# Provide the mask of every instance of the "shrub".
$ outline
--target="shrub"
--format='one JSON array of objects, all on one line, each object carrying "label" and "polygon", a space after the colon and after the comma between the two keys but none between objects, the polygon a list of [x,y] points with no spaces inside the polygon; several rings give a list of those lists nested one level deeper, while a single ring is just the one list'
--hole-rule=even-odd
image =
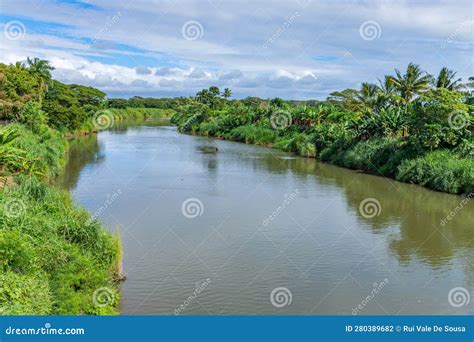
[{"label": "shrub", "polygon": [[0,164],[4,165],[7,172],[30,175],[35,176],[41,179],[49,178],[57,174],[63,165],[66,146],[66,140],[58,133],[48,129],[40,135],[34,133],[23,126],[18,124],[13,124],[0,129]]},{"label": "shrub", "polygon": [[251,144],[253,143],[261,145],[268,145],[272,144],[275,140],[276,136],[276,132],[272,129],[250,125],[242,126],[233,129],[227,136],[229,138],[236,141],[243,142]]},{"label": "shrub", "polygon": [[343,153],[342,162],[342,166],[354,169],[357,169],[379,174],[383,174],[382,169],[387,162],[396,152],[400,146],[400,138],[386,137],[388,138],[381,138],[362,141],[358,143],[348,150]]},{"label": "shrub", "polygon": [[453,154],[447,150],[441,150],[428,153],[422,157],[403,162],[398,169],[396,178],[402,181],[422,185],[437,190],[456,194],[469,193],[474,192],[474,160],[471,158],[461,158]]},{"label": "shrub", "polygon": [[305,157],[316,157],[316,148],[313,142],[313,137],[302,133],[298,134],[299,133],[288,136],[282,137],[275,143],[273,147],[284,150],[284,151],[293,152]]}]

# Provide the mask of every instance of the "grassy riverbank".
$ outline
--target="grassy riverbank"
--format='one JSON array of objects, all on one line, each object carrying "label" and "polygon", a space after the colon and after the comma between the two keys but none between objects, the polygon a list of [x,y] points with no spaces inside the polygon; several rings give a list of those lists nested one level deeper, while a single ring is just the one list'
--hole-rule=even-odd
[{"label": "grassy riverbank", "polygon": [[148,108],[111,108],[106,110],[112,114],[115,120],[120,121],[132,119],[134,120],[139,119],[151,119],[170,118],[177,113],[172,109]]},{"label": "grassy riverbank", "polygon": [[19,124],[12,124],[0,129],[0,164],[2,168],[0,195],[0,201],[2,208],[0,212],[0,302],[1,314],[115,314],[118,301],[117,283],[113,280],[117,277],[120,254],[118,237],[110,236],[98,221],[92,221],[87,211],[79,207],[73,202],[68,193],[48,185],[48,181],[58,173],[63,165],[67,143],[59,133],[45,126],[40,132],[34,132]]},{"label": "grassy riverbank", "polygon": [[98,221],[92,220],[88,212],[75,204],[67,192],[54,187],[49,183],[63,167],[68,144],[63,135],[94,130],[93,114],[102,106],[100,97],[106,95],[93,88],[74,85],[66,85],[51,79],[49,63],[38,60],[29,60],[29,67],[19,64],[7,66],[0,63],[1,84],[0,99],[1,106],[0,117],[13,122],[0,129],[0,222],[0,315],[116,314],[119,299],[117,279],[120,275],[120,237],[110,235]]},{"label": "grassy riverbank", "polygon": [[434,190],[456,194],[468,194],[474,191],[474,170],[472,125],[474,102],[468,92],[461,91],[461,85],[450,79],[443,80],[444,71],[436,78],[423,72],[418,66],[410,64],[405,74],[397,71],[397,76],[387,76],[379,86],[365,82],[360,90],[349,89],[334,93],[325,101],[302,103],[277,99],[266,101],[255,98],[228,101],[215,86],[197,93],[193,102],[182,106],[172,120],[182,132],[202,135],[277,148],[306,157],[312,157],[341,166],[424,186]]}]

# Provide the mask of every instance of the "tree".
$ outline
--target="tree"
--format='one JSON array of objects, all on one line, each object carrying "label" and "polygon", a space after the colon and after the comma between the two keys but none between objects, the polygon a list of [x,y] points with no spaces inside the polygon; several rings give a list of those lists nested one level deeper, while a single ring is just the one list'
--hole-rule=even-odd
[{"label": "tree", "polygon": [[285,103],[283,99],[277,97],[270,100],[270,105],[273,106],[280,108],[283,108],[285,105]]},{"label": "tree", "polygon": [[219,96],[220,92],[220,89],[216,86],[211,86],[210,88],[209,86],[209,91],[212,95],[217,96]]},{"label": "tree", "polygon": [[0,119],[17,119],[24,104],[31,100],[38,100],[41,95],[39,91],[38,79],[34,76],[25,68],[20,66],[22,64],[8,65],[0,63]]},{"label": "tree", "polygon": [[465,85],[460,83],[461,82],[461,78],[456,78],[456,72],[447,68],[448,67],[443,67],[440,71],[433,85],[437,88],[444,88],[450,90],[461,90],[465,88],[466,87]]},{"label": "tree", "polygon": [[391,76],[386,75],[383,80],[382,82],[379,78],[379,90],[381,94],[388,98],[388,97],[392,97],[397,95],[397,90],[394,84],[391,80]]},{"label": "tree", "polygon": [[88,118],[87,112],[81,106],[76,92],[67,85],[55,80],[52,80],[48,91],[45,96],[44,100],[42,104],[42,109],[47,113],[49,125],[59,130],[68,130],[72,131],[79,128]]},{"label": "tree", "polygon": [[395,71],[396,76],[390,76],[390,82],[396,87],[405,103],[405,109],[409,108],[408,107],[408,103],[410,103],[416,95],[418,95],[424,91],[428,90],[432,81],[432,76],[424,71],[417,65],[413,63],[410,63],[407,68],[405,74],[402,74],[397,68]]},{"label": "tree", "polygon": [[362,83],[361,88],[356,96],[356,99],[362,103],[367,108],[365,109],[371,110],[375,105],[375,101],[376,103],[378,89],[377,85],[371,83],[366,82]]},{"label": "tree", "polygon": [[341,109],[353,112],[361,111],[361,104],[357,97],[359,95],[359,91],[355,89],[348,88],[341,91],[337,91],[330,93],[330,95],[327,99],[328,102],[338,105]]},{"label": "tree", "polygon": [[229,98],[232,96],[232,92],[229,88],[225,88],[223,94],[222,92],[222,97],[227,100]]},{"label": "tree", "polygon": [[392,81],[390,76],[386,75],[383,80],[383,81],[379,79],[377,102],[377,106],[378,108],[390,106],[398,106],[400,102],[400,97],[398,94],[397,89]]},{"label": "tree", "polygon": [[[48,90],[48,86],[52,79],[51,72],[55,68],[50,65],[48,61],[37,58],[32,59],[28,57],[27,60],[28,68],[29,72],[35,76],[39,79],[40,94]],[[42,101],[42,95],[39,100]]]},{"label": "tree", "polygon": [[25,64],[23,62],[19,61],[18,60],[15,64],[15,68],[16,68],[20,70],[25,70],[26,68]]},{"label": "tree", "polygon": [[79,101],[81,105],[87,105],[100,106],[103,102],[106,95],[105,93],[93,87],[74,84],[70,84],[69,87],[71,89],[77,94]]},{"label": "tree", "polygon": [[219,88],[215,86],[212,86],[207,89],[204,89],[198,92],[195,97],[196,101],[200,102],[201,103],[206,104],[212,109],[216,109],[221,106],[220,105],[222,101],[222,99],[218,96],[220,96],[220,92]]}]

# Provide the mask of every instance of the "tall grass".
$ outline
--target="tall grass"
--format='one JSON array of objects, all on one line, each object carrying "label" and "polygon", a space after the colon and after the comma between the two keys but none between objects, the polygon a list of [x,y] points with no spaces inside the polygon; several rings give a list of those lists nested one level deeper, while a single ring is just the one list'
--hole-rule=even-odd
[{"label": "tall grass", "polygon": [[469,194],[474,192],[474,159],[458,157],[448,150],[440,150],[426,154],[425,156],[403,162],[399,168],[396,178],[402,181],[422,185],[440,191],[456,194],[460,194],[464,193]]},{"label": "tall grass", "polygon": [[171,109],[149,108],[126,108],[124,109],[112,108],[106,110],[113,114],[115,120],[138,119],[161,118],[169,118],[177,112]]},{"label": "tall grass", "polygon": [[50,129],[43,130],[40,134],[36,134],[19,124],[12,124],[0,129],[0,165],[3,165],[4,172],[14,174],[24,174],[37,177],[41,179],[50,178],[58,173],[63,165],[66,148],[67,144],[65,139],[57,132]]},{"label": "tall grass", "polygon": [[247,126],[242,126],[232,129],[226,137],[231,140],[242,142],[249,144],[256,144],[260,145],[269,146],[275,141],[277,135],[275,131],[271,129],[267,128],[250,125],[245,125]]},{"label": "tall grass", "polygon": [[[73,202],[68,193],[49,186],[44,182],[57,174],[63,165],[66,147],[65,139],[57,132],[45,127],[36,134],[18,123],[0,129],[0,163],[3,175],[15,179],[0,187],[0,314],[115,314],[118,297],[114,280],[120,256],[120,245],[118,240],[106,232],[99,222],[90,220],[90,216],[87,211],[76,206]],[[102,287],[110,290],[107,305],[98,306],[93,302],[94,292]]]},{"label": "tall grass", "polygon": [[[112,281],[119,254],[115,239],[103,229],[99,222],[90,222],[90,217],[88,213],[74,204],[67,192],[51,188],[33,177],[18,177],[16,186],[0,189],[0,202],[4,210],[0,211],[0,261],[1,276],[0,306],[3,314],[116,314],[115,306],[119,298]],[[94,291],[103,287],[109,287],[114,297],[106,306],[98,307],[93,302]]]}]

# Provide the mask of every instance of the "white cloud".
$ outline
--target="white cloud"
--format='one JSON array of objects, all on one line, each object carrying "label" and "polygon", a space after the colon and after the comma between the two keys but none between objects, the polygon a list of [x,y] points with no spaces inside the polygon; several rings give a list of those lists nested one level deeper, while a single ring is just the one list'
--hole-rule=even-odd
[{"label": "white cloud", "polygon": [[[25,39],[11,41],[2,36],[1,61],[10,63],[33,56],[49,59],[56,68],[54,75],[62,81],[95,85],[112,95],[145,93],[187,95],[193,94],[201,86],[219,85],[232,87],[236,96],[278,96],[288,98],[324,98],[330,91],[358,85],[361,81],[373,81],[396,68],[402,68],[412,61],[434,73],[445,65],[458,71],[459,76],[465,78],[474,74],[472,63],[472,50],[474,46],[471,37],[473,28],[472,3],[466,0],[456,1],[439,0],[428,2],[350,1],[327,2],[315,1],[276,1],[264,0],[249,2],[212,0],[208,1],[186,0],[117,2],[112,0],[89,0],[90,4],[101,7],[97,10],[51,0],[2,2],[2,14],[18,18],[26,27]],[[381,29],[380,38],[370,41],[362,39],[359,33],[360,24],[369,20],[377,21]],[[202,38],[192,41],[184,39],[181,30],[184,23],[191,20],[199,21],[204,30]],[[281,26],[286,28],[266,48],[262,46]]]},{"label": "white cloud", "polygon": [[153,72],[152,71],[150,68],[141,66],[140,67],[136,67],[135,70],[138,75],[149,75]]}]

